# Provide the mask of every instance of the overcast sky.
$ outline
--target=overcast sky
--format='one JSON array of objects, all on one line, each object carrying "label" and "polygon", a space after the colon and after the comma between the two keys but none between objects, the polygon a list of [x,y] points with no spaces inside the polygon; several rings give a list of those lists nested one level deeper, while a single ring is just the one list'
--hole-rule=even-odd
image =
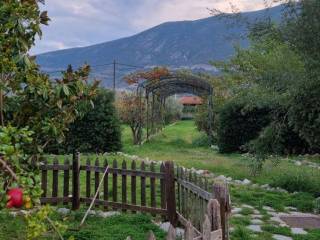
[{"label": "overcast sky", "polygon": [[30,53],[34,54],[68,48],[85,46],[117,39],[135,34],[149,28],[168,21],[193,20],[211,16],[208,9],[217,8],[225,12],[231,12],[230,2],[234,5],[241,11],[251,11],[261,9],[265,7],[264,2],[269,0],[163,0],[46,0],[46,4],[42,8],[48,11],[51,21],[49,26],[43,27],[43,35],[42,39],[37,41],[36,45]]}]

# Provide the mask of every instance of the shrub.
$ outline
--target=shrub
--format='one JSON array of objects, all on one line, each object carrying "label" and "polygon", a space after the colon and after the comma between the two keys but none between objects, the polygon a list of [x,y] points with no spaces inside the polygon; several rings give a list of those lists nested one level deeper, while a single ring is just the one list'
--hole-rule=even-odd
[{"label": "shrub", "polygon": [[182,116],[183,106],[181,103],[172,97],[169,97],[166,102],[166,106],[165,110],[164,115],[165,124],[169,124],[176,121],[180,120]]},{"label": "shrub", "polygon": [[106,152],[113,152],[121,149],[121,132],[119,120],[114,105],[114,94],[108,90],[100,89],[98,95],[94,101],[94,108],[91,110],[81,119],[76,120],[71,126],[66,138],[66,151],[69,153],[76,149],[82,152],[97,152],[101,153]]},{"label": "shrub", "polygon": [[274,176],[272,182],[269,184],[274,187],[279,187],[284,189],[290,192],[305,192],[313,194],[315,196],[320,196],[320,189],[319,174],[318,174],[314,171],[305,171],[301,169],[296,169],[290,171],[288,170]]},{"label": "shrub", "polygon": [[195,147],[209,147],[210,145],[210,141],[208,136],[203,134],[204,135],[202,135],[197,138],[196,138],[192,141],[192,145]]},{"label": "shrub", "polygon": [[218,144],[220,152],[227,153],[233,152],[241,150],[242,146],[258,136],[260,131],[270,122],[270,107],[253,107],[249,109],[246,109],[246,104],[242,102],[236,101],[231,101],[224,106],[219,113],[218,122],[219,127],[217,132],[218,138]]}]

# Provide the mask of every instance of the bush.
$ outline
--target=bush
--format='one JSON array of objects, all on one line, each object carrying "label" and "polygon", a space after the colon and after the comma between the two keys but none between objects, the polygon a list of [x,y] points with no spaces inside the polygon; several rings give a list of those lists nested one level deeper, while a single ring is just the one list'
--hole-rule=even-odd
[{"label": "bush", "polygon": [[100,89],[98,95],[94,101],[94,108],[87,113],[83,118],[77,120],[71,125],[70,130],[67,134],[66,139],[66,152],[71,153],[74,149],[78,149],[81,152],[97,152],[101,153],[106,152],[112,152],[120,150],[122,146],[121,143],[121,134],[120,123],[114,105],[114,94],[108,90]]},{"label": "bush", "polygon": [[259,133],[270,121],[270,107],[253,107],[249,109],[246,109],[246,104],[242,102],[238,101],[231,101],[223,107],[219,113],[218,122],[219,127],[217,132],[218,138],[218,144],[220,152],[225,153],[240,151],[242,146],[243,146],[251,140],[255,139],[259,134]]},{"label": "bush", "polygon": [[208,136],[206,135],[201,135],[201,136],[197,138],[192,141],[192,146],[197,147],[209,147],[210,145],[210,141]]},{"label": "bush", "polygon": [[274,176],[272,182],[269,184],[274,187],[279,187],[286,190],[290,192],[305,192],[313,194],[316,197],[320,196],[320,189],[319,174],[318,174],[314,171],[304,171],[300,169],[294,169],[296,170],[282,172],[281,174]]},{"label": "bush", "polygon": [[172,97],[169,97],[166,102],[166,106],[165,110],[164,115],[165,124],[169,124],[176,121],[180,120],[182,116],[183,106],[181,103]]}]

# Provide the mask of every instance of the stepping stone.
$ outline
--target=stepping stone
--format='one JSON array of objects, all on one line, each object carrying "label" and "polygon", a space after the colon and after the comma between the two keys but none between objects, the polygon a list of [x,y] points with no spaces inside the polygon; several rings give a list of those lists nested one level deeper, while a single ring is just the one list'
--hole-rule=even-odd
[{"label": "stepping stone", "polygon": [[272,208],[268,206],[263,206],[263,209],[269,212],[274,212],[276,211]]},{"label": "stepping stone", "polygon": [[294,240],[292,238],[287,236],[276,234],[274,234],[273,237],[273,239],[278,240]]},{"label": "stepping stone", "polygon": [[262,225],[263,223],[263,221],[259,219],[252,219],[251,222],[252,224],[257,225]]},{"label": "stepping stone", "polygon": [[250,205],[243,204],[242,207],[243,208],[255,209],[254,208],[254,207]]},{"label": "stepping stone", "polygon": [[261,226],[259,225],[251,225],[247,226],[247,228],[248,229],[254,232],[262,232]]},{"label": "stepping stone", "polygon": [[291,229],[292,234],[305,235],[309,233],[307,232],[302,228],[291,228]]},{"label": "stepping stone", "polygon": [[262,215],[258,214],[255,214],[251,215],[251,218],[256,219],[261,219],[264,217]]},{"label": "stepping stone", "polygon": [[254,209],[253,213],[257,215],[261,213],[257,210],[255,209]]},{"label": "stepping stone", "polygon": [[242,210],[242,208],[233,208],[231,212],[233,214],[237,214],[241,212]]}]

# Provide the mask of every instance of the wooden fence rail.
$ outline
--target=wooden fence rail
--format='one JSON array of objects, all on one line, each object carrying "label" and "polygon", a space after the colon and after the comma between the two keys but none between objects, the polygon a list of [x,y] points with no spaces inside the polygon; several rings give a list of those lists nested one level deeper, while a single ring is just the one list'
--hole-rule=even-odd
[{"label": "wooden fence rail", "polygon": [[[98,160],[87,159],[84,161],[80,161],[80,153],[74,153],[72,163],[66,158],[63,163],[59,163],[58,159],[54,159],[52,163],[44,161],[40,167],[41,173],[41,186],[43,191],[41,199],[41,204],[50,204],[55,205],[59,204],[70,205],[74,211],[80,208],[80,204],[90,204],[98,188],[99,182],[108,165],[109,167],[103,181],[103,185],[94,204],[95,208],[111,209],[125,211],[150,213],[153,215],[159,214],[166,218],[174,228],[180,223],[187,229],[190,224],[192,227],[192,231],[199,236],[206,229],[203,220],[208,216],[212,226],[217,218],[220,224],[213,226],[216,230],[221,228],[223,240],[229,239],[228,232],[228,215],[230,211],[229,193],[226,186],[216,184],[212,186],[207,180],[197,174],[179,167],[174,168],[173,162],[165,162],[158,166],[153,163],[147,165],[142,161],[139,167],[135,161],[129,162],[124,161],[120,164],[115,160],[110,162],[105,158],[102,165]],[[214,199],[219,205],[219,216],[216,211],[208,211],[208,204]]]}]

